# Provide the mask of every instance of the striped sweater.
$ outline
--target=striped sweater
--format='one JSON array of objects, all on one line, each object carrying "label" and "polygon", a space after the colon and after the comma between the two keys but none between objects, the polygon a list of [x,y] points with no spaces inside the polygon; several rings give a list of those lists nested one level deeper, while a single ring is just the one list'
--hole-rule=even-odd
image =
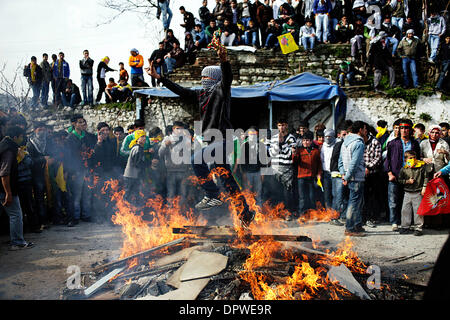
[{"label": "striped sweater", "polygon": [[288,134],[280,144],[279,139],[279,135],[277,134],[271,138],[270,143],[269,150],[269,154],[271,158],[271,163],[273,167],[280,166],[292,166],[293,164],[292,152],[292,148],[295,148],[297,144],[297,140],[294,135]]}]

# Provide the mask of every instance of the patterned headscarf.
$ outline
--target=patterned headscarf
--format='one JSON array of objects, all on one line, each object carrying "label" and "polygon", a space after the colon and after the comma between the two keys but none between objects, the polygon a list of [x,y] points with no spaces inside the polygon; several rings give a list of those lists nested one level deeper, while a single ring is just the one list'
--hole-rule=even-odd
[{"label": "patterned headscarf", "polygon": [[222,72],[220,66],[206,66],[202,71],[201,76],[204,77],[209,77],[206,79],[202,79],[202,85],[205,90],[209,90],[213,88],[216,84],[220,82],[222,77]]}]

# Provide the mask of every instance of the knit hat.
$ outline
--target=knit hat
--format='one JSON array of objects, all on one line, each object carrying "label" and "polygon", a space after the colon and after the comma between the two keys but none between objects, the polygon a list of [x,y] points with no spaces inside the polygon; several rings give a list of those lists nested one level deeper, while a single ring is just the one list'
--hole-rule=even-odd
[{"label": "knit hat", "polygon": [[412,33],[413,34],[414,34],[414,30],[412,29],[408,29],[406,32],[406,34]]},{"label": "knit hat", "polygon": [[136,52],[136,54],[139,54],[139,51],[135,48],[134,48],[129,51],[131,52]]},{"label": "knit hat", "polygon": [[137,130],[132,134],[134,135],[134,139],[130,142],[129,146],[129,150],[130,149],[135,145],[137,144],[137,140],[141,137],[146,135],[145,131],[143,130]]},{"label": "knit hat", "polygon": [[206,66],[202,71],[201,76],[204,77],[209,77],[205,79],[202,79],[202,85],[204,89],[208,90],[221,81],[222,75],[222,71],[220,66]]},{"label": "knit hat", "polygon": [[105,56],[102,60],[103,62],[108,63],[110,60],[111,59],[107,56]]}]

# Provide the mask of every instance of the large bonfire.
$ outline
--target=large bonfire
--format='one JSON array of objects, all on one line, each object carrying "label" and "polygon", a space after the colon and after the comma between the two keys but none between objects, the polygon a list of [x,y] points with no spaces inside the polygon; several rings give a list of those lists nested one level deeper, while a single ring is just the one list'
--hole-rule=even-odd
[{"label": "large bonfire", "polygon": [[[249,284],[254,298],[260,300],[305,300],[314,299],[319,290],[326,289],[332,300],[349,294],[328,278],[326,267],[344,265],[354,272],[363,274],[367,268],[352,249],[352,243],[348,236],[335,252],[326,252],[329,254],[309,262],[307,255],[295,255],[291,249],[284,247],[282,243],[268,239],[261,240],[251,243],[245,240],[239,222],[239,214],[243,209],[242,203],[237,197],[222,194],[221,199],[226,202],[236,231],[239,237],[230,245],[237,248],[246,248],[250,252],[239,275],[241,279]],[[121,226],[124,238],[121,250],[121,258],[127,257],[140,252],[182,237],[183,235],[172,233],[172,229],[187,226],[204,226],[208,223],[204,217],[194,214],[193,209],[187,209],[180,205],[179,197],[168,201],[158,196],[148,199],[143,207],[139,209],[128,202],[124,198],[124,190],[120,190],[117,180],[106,181],[103,191],[111,194],[111,199],[115,204],[116,210],[112,218],[113,223]],[[284,217],[290,214],[283,204],[273,206],[268,203],[258,206],[255,200],[255,195],[248,191],[243,191],[244,196],[251,209],[256,213],[255,219],[250,228],[252,233],[270,235],[278,233],[282,230],[288,230]],[[259,268],[273,264],[274,260],[289,263],[293,268],[291,275],[282,279],[275,284],[271,282],[271,277],[259,272]],[[316,210],[311,210],[297,220],[298,224],[305,227],[313,221],[319,221],[326,222],[337,217],[338,213],[330,209],[321,208]],[[130,268],[138,264],[137,259],[132,259],[129,264]],[[221,172],[214,172],[210,178],[216,178]],[[320,240],[313,238],[313,247]]]}]

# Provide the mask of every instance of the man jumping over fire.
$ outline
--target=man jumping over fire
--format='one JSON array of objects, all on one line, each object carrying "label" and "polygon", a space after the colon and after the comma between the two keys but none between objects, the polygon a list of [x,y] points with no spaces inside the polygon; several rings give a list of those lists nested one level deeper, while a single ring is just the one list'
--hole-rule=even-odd
[{"label": "man jumping over fire", "polygon": [[[156,71],[152,62],[147,72],[148,74],[156,79],[160,79],[161,83],[170,90],[186,100],[198,103],[200,110],[202,125],[202,133],[205,137],[205,132],[211,129],[219,130],[222,134],[222,138],[226,136],[226,129],[232,129],[230,118],[231,92],[231,85],[233,78],[231,63],[228,61],[226,48],[218,44],[215,48],[220,60],[220,66],[207,66],[202,71],[202,89],[189,89],[176,84],[165,77],[161,77]],[[215,167],[220,174],[223,185],[233,198],[242,202],[242,211],[239,215],[242,227],[247,230],[254,217],[255,213],[250,210],[245,198],[242,194],[238,185],[231,172],[230,166],[227,162],[226,143],[225,139],[219,140],[210,141],[207,146],[196,152],[192,158],[192,164],[194,172],[201,182],[201,185],[205,192],[205,196],[195,207],[200,210],[205,210],[222,205],[223,203],[219,198],[219,188],[211,178],[211,170],[204,158],[205,154],[215,157],[215,152],[222,151],[223,161],[214,162],[211,167]]]}]

